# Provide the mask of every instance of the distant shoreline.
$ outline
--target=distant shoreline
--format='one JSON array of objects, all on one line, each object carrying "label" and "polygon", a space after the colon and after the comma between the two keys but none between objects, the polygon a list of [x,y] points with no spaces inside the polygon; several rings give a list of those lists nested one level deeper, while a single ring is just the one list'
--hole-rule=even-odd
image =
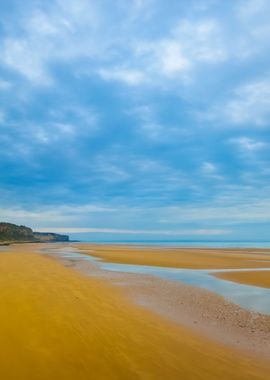
[{"label": "distant shoreline", "polygon": [[236,249],[247,250],[251,249],[266,250],[270,249],[270,242],[264,241],[260,242],[244,241],[190,241],[186,240],[176,241],[112,241],[88,241],[80,240],[58,241],[32,241],[0,241],[0,246],[6,246],[14,244],[47,243],[64,243],[68,244],[70,243],[87,244],[91,244],[101,246],[103,245],[108,246],[122,246],[154,248],[163,247],[161,248],[176,249],[180,248],[185,249],[214,249],[227,250]]},{"label": "distant shoreline", "polygon": [[245,248],[257,248],[270,249],[270,241],[259,241],[237,240],[228,241],[218,240],[213,241],[199,240],[136,240],[85,240],[81,239],[81,240],[76,241],[83,244],[112,245],[123,245],[134,246],[157,247],[188,248],[214,248],[219,249],[230,248],[234,249]]},{"label": "distant shoreline", "polygon": [[8,246],[14,244],[48,244],[46,243],[50,244],[65,243],[65,244],[72,243],[79,243],[79,241],[75,240],[72,240],[68,241],[46,241],[48,242],[40,241],[10,241],[4,242],[6,241],[0,241],[0,246]]}]

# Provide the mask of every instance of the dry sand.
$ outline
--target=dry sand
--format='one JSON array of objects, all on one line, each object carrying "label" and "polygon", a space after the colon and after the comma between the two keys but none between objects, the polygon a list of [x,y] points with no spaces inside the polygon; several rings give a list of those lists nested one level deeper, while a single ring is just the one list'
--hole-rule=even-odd
[{"label": "dry sand", "polygon": [[22,380],[101,379],[226,379],[268,379],[270,367],[263,361],[257,360],[247,355],[243,355],[220,344],[211,341],[193,332],[132,303],[120,287],[115,286],[105,279],[96,277],[89,277],[50,258],[33,253],[37,246],[13,246],[8,254],[0,253],[0,334],[1,338],[0,355],[0,378],[5,380],[18,379]]},{"label": "dry sand", "polygon": [[235,282],[252,285],[260,287],[269,288],[270,288],[270,271],[258,271],[253,271],[232,272],[220,273],[216,273],[214,274],[216,277]]}]

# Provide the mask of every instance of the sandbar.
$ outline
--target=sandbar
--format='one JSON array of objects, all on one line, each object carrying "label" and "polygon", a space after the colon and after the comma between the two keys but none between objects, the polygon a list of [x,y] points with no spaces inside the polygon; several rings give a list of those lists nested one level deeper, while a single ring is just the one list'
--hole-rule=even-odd
[{"label": "sandbar", "polygon": [[142,265],[146,265],[178,268],[201,269],[222,269],[245,268],[253,268],[270,267],[270,250],[262,249],[220,249],[198,248],[176,248],[154,247],[137,247],[133,246],[86,244],[81,243],[77,245],[85,254],[89,253],[92,256],[97,257],[107,262]]},{"label": "sandbar", "polygon": [[242,271],[217,273],[213,273],[216,277],[235,282],[250,285],[267,288],[270,288],[270,271],[259,271],[253,270],[255,271]]}]

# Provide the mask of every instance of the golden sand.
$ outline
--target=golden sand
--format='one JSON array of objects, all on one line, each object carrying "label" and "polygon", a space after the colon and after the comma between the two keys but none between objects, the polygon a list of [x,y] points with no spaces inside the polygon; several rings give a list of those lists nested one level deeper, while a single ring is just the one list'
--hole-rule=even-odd
[{"label": "golden sand", "polygon": [[167,248],[155,247],[139,248],[130,246],[112,245],[104,245],[80,244],[76,246],[85,252],[83,253],[88,253],[103,260],[108,262],[129,264],[146,265],[181,268],[208,269],[256,268],[263,267],[270,267],[270,257],[262,250],[240,249],[203,249]]},{"label": "golden sand", "polygon": [[34,246],[12,247],[12,252],[0,255],[0,378],[4,380],[37,380],[126,379],[220,379],[249,379],[268,379],[270,367],[198,336],[191,332],[130,303],[121,290],[98,278],[85,277],[80,273],[50,258],[33,253]]},{"label": "golden sand", "polygon": [[235,282],[251,285],[257,286],[259,287],[270,288],[270,271],[258,271],[254,270],[256,271],[236,272],[216,273],[214,274],[216,277]]}]

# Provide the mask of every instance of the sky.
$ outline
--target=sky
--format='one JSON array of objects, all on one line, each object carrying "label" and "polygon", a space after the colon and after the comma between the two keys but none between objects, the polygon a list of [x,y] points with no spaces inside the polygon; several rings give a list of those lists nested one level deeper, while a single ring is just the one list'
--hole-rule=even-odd
[{"label": "sky", "polygon": [[88,0],[8,0],[0,0],[0,220],[27,225],[38,231],[65,232],[84,239],[221,240],[270,240],[270,52],[270,2],[266,0]]}]

